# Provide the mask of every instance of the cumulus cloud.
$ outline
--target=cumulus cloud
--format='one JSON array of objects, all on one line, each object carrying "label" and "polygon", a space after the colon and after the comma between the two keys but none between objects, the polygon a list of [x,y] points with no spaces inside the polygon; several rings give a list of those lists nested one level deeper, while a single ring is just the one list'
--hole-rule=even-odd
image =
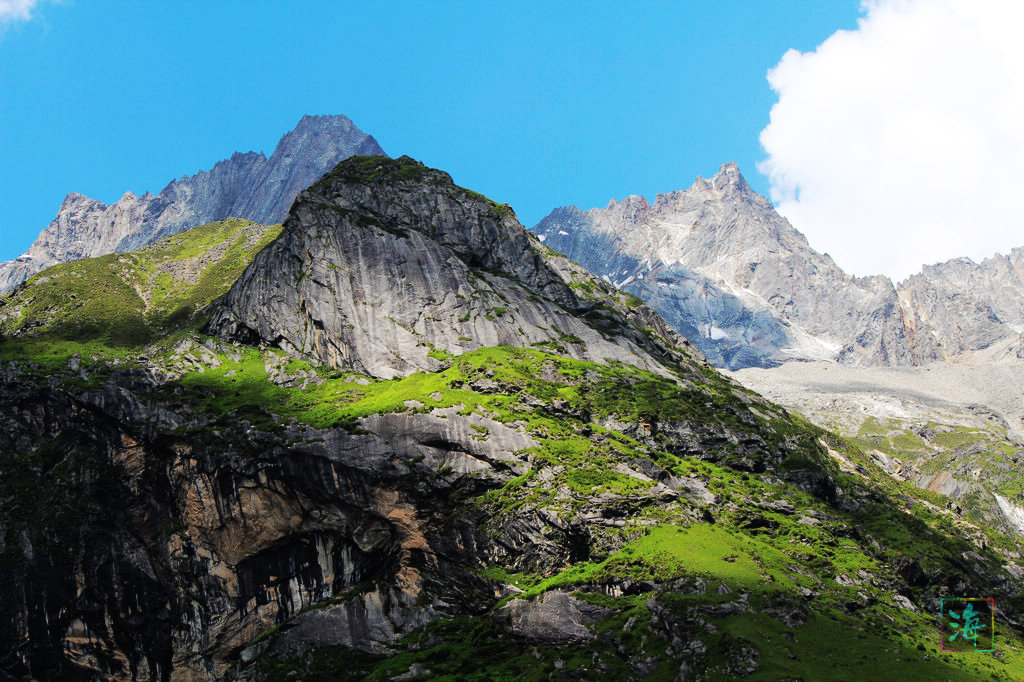
[{"label": "cumulus cloud", "polygon": [[39,0],[0,0],[0,24],[4,24],[16,21],[25,21],[32,18],[32,10]]},{"label": "cumulus cloud", "polygon": [[811,53],[787,52],[767,76],[778,99],[760,139],[768,157],[758,167],[770,180],[772,198],[780,212],[808,237],[813,248],[828,252],[841,266],[857,275],[884,273],[900,280],[923,265],[965,255],[977,260],[1024,244],[1021,198],[1024,185],[1024,41],[1018,36],[1024,21],[1024,3],[1001,0],[876,0],[866,3],[857,30],[836,32]]}]

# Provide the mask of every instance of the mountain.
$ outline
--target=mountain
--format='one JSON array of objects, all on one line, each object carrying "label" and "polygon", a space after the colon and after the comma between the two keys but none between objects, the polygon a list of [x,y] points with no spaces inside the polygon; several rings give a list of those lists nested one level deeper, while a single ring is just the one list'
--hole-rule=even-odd
[{"label": "mountain", "polygon": [[976,264],[965,258],[926,268],[897,287],[885,276],[856,278],[844,273],[827,254],[819,254],[768,202],[749,187],[735,164],[729,162],[710,180],[699,178],[689,190],[659,194],[653,206],[637,195],[599,209],[581,210],[572,206],[556,209],[532,229],[548,245],[611,282],[647,301],[716,365],[732,369],[773,366],[792,360],[832,360],[846,366],[906,366],[946,360],[962,352],[985,349],[999,340],[1017,336],[1023,329],[1024,293],[1020,250]]},{"label": "mountain", "polygon": [[459,354],[485,346],[558,347],[572,357],[591,360],[615,359],[658,371],[666,346],[653,345],[651,338],[670,338],[669,347],[689,347],[644,306],[630,306],[616,291],[567,261],[539,248],[535,238],[521,227],[510,208],[455,185],[446,173],[421,166],[407,157],[392,162],[383,157],[364,157],[342,164],[297,199],[285,234],[259,256],[214,314],[207,331],[231,340],[269,343],[305,359],[386,379],[417,370],[433,371],[442,365],[435,351]]},{"label": "mountain", "polygon": [[733,379],[811,420],[815,424],[848,438],[889,475],[925,491],[936,493],[959,514],[977,524],[1012,536],[1024,533],[1024,495],[1019,482],[1024,451],[1024,364],[1013,362],[932,363],[924,367],[883,368],[877,367],[849,368],[826,362],[789,363],[772,369],[749,368],[729,373]]},{"label": "mountain", "polygon": [[910,335],[912,352],[918,365],[934,360],[949,360],[968,352],[987,349],[1003,341],[1014,340],[1024,331],[1024,248],[1015,248],[1007,255],[998,254],[978,264],[967,258],[958,258],[940,264],[924,266],[921,272],[900,283],[898,289]]},{"label": "mountain", "polygon": [[964,519],[1012,536],[1024,533],[1024,499],[1018,486],[1024,439],[1023,385],[1024,377],[1024,248],[975,263],[965,257],[930,266],[896,286],[885,277],[853,278],[842,272],[828,256],[819,254],[765,200],[750,189],[734,164],[726,164],[712,180],[698,179],[688,191],[659,195],[653,206],[639,196],[586,212],[573,207],[556,209],[533,229],[545,243],[649,303],[717,365],[733,370],[731,377],[855,444],[881,470],[894,479],[942,497]]},{"label": "mountain", "polygon": [[632,196],[601,209],[580,210],[574,207],[556,209],[532,229],[546,244],[608,280],[648,302],[716,364],[724,367],[771,366],[791,359],[830,358],[852,364],[867,363],[906,364],[911,360],[902,339],[902,321],[898,297],[891,283],[882,277],[854,278],[844,273],[829,257],[812,250],[805,238],[776,213],[770,203],[751,189],[735,164],[729,163],[711,180],[700,178],[687,190],[658,195],[653,207],[642,197]]},{"label": "mountain", "polygon": [[47,337],[74,339],[78,343],[96,342],[116,347],[135,347],[154,341],[186,324],[224,292],[235,281],[252,258],[279,235],[282,227],[264,225],[240,219],[230,219],[195,228],[178,236],[169,237],[134,252],[79,260],[57,265],[30,279],[28,284],[0,301],[0,334],[13,339]]},{"label": "mountain", "polygon": [[0,293],[8,292],[30,276],[53,264],[112,253],[129,251],[176,232],[210,222],[236,217],[267,224],[281,223],[296,194],[316,180],[342,160],[354,154],[383,155],[383,151],[372,137],[362,132],[344,115],[330,116],[304,116],[294,130],[283,136],[269,159],[261,153],[236,153],[205,171],[170,182],[157,196],[147,193],[140,197],[128,191],[112,206],[73,192],[66,196],[55,218],[26,252],[16,260],[0,263]]},{"label": "mountain", "polygon": [[[0,304],[0,670],[10,678],[149,679],[875,679],[880,668],[895,679],[1008,679],[1024,670],[1020,539],[960,518],[936,497],[890,476],[853,442],[805,422],[720,374],[648,307],[552,251],[518,224],[513,211],[408,158],[353,157],[298,196],[280,231],[234,220],[181,233],[136,252],[80,261],[44,271]],[[987,596],[997,600],[997,652],[939,656],[935,621],[944,597]]]}]

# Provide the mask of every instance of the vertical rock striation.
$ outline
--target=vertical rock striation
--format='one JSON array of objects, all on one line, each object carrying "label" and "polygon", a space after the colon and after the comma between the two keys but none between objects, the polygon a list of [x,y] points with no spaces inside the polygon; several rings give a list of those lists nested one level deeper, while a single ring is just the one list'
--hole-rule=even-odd
[{"label": "vertical rock striation", "polygon": [[557,346],[578,359],[615,359],[658,370],[661,347],[652,344],[650,333],[666,338],[679,349],[690,346],[646,306],[608,308],[617,292],[543,246],[519,224],[510,208],[454,184],[446,172],[430,169],[409,158],[352,157],[296,199],[280,239],[258,255],[211,318],[208,331],[227,339],[277,346],[303,358],[384,378],[442,366],[436,351],[459,354],[487,346]]}]

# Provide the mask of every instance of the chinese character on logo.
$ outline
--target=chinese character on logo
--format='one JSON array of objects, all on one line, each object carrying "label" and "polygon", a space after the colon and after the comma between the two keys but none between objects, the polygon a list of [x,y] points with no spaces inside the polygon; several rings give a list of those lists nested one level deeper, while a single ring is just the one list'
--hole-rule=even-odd
[{"label": "chinese character on logo", "polygon": [[964,640],[972,640],[973,647],[977,648],[978,631],[987,627],[979,622],[979,615],[974,609],[973,604],[968,603],[962,614],[963,621],[962,624],[957,620],[961,617],[955,612],[950,609],[949,614],[953,625],[956,630],[949,640],[954,641],[958,636],[962,635]]},{"label": "chinese character on logo", "polygon": [[981,652],[994,650],[994,599],[941,599],[942,615],[942,638],[940,650],[944,652]]}]

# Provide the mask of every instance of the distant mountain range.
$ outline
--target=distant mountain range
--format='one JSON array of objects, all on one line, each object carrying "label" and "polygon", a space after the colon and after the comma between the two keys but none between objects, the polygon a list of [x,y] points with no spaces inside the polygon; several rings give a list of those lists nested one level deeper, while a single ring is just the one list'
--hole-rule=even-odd
[{"label": "distant mountain range", "polygon": [[34,274],[54,264],[111,253],[131,251],[161,238],[202,224],[234,217],[270,224],[282,222],[298,192],[311,184],[342,160],[353,155],[385,155],[378,142],[343,115],[328,116],[304,116],[293,131],[284,134],[270,158],[257,152],[236,153],[207,170],[172,181],[157,195],[147,193],[140,197],[128,191],[114,204],[108,205],[77,193],[68,194],[54,219],[25,253],[14,261],[0,263],[0,294],[7,292]]},{"label": "distant mountain range", "polygon": [[[653,205],[638,195],[585,211],[573,206],[555,209],[532,230],[548,245],[609,282],[647,301],[717,366],[732,369],[775,366],[791,360],[833,360],[848,366],[910,366],[964,358],[966,352],[1024,353],[1024,248],[977,263],[965,258],[931,266],[898,285],[884,276],[854,277],[844,272],[828,255],[817,252],[765,199],[750,188],[735,163],[728,163],[711,179],[698,178],[688,190],[659,194]],[[255,152],[237,153],[208,170],[170,182],[158,195],[127,193],[111,206],[76,193],[67,195],[57,215],[22,257],[0,264],[0,293],[8,292],[29,277],[51,265],[104,254],[129,251],[196,225],[236,217],[267,224],[282,222],[298,192],[351,155],[385,156],[378,143],[344,116],[304,116],[293,131],[284,134],[270,158]]]},{"label": "distant mountain range", "polygon": [[854,277],[844,272],[827,254],[820,254],[765,199],[750,188],[735,163],[728,163],[710,181],[699,177],[690,189],[658,195],[653,205],[638,195],[585,211],[573,206],[555,209],[532,229],[547,244],[617,286],[644,299],[699,348],[715,365],[732,369],[775,366],[790,360],[833,360],[848,366],[907,366],[942,361],[999,344],[1018,347],[1024,326],[1024,248],[977,263],[964,257],[929,267],[896,286],[887,276]]}]

